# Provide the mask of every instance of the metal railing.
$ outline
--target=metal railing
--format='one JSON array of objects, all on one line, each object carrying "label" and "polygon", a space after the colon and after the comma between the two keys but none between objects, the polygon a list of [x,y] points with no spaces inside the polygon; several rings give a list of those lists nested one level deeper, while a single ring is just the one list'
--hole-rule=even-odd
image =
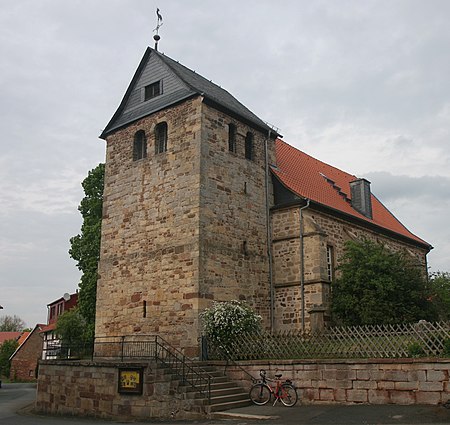
[{"label": "metal railing", "polygon": [[95,339],[93,358],[98,360],[103,359],[126,361],[129,360],[154,360],[159,362],[170,369],[180,380],[183,385],[187,385],[204,396],[210,404],[211,394],[211,382],[213,378],[209,373],[201,368],[197,362],[189,358],[158,335],[141,335],[137,336],[101,337]]},{"label": "metal railing", "polygon": [[128,336],[106,337],[96,337],[93,345],[60,344],[60,342],[48,343],[44,349],[44,360],[68,360],[83,359],[121,361],[148,361],[153,360],[162,364],[180,379],[182,385],[189,386],[202,395],[210,402],[211,398],[211,382],[213,378],[209,373],[201,368],[197,362],[189,358],[161,337],[157,335],[132,335]]}]

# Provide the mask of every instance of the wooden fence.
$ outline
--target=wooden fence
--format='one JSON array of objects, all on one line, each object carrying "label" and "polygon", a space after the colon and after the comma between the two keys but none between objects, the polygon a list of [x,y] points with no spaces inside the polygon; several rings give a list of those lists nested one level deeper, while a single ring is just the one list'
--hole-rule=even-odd
[{"label": "wooden fence", "polygon": [[291,332],[248,334],[244,334],[237,340],[224,346],[218,346],[209,341],[204,346],[204,357],[212,360],[216,360],[228,358],[236,360],[292,359],[372,358],[438,357],[447,354],[450,347],[450,322],[429,323],[425,321],[413,324],[384,325],[341,327],[332,327],[317,333],[299,333]]}]

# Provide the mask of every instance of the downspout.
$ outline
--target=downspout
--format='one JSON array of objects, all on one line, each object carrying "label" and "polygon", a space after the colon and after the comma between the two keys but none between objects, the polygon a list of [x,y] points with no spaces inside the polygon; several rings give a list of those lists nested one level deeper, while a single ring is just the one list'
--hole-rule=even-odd
[{"label": "downspout", "polygon": [[267,249],[267,254],[269,266],[269,277],[270,299],[270,331],[273,332],[275,327],[275,294],[273,280],[272,254],[271,249],[271,229],[270,216],[269,193],[269,160],[268,145],[271,135],[271,131],[269,128],[267,136],[265,140],[265,192],[266,214],[266,227]]},{"label": "downspout", "polygon": [[302,332],[305,332],[305,304],[304,291],[305,281],[304,258],[304,229],[303,210],[308,208],[310,204],[310,199],[306,198],[306,206],[300,207],[299,212],[300,237],[300,278],[301,300],[301,316]]}]

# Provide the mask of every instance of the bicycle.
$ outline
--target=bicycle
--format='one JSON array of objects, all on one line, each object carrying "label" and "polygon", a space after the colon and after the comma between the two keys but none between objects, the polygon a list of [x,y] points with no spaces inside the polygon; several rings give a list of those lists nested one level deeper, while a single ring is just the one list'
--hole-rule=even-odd
[{"label": "bicycle", "polygon": [[[297,403],[298,397],[296,389],[292,383],[292,381],[288,379],[282,383],[281,380],[282,374],[275,374],[276,381],[266,377],[266,370],[260,370],[260,374],[261,380],[254,384],[249,391],[249,395],[252,402],[257,405],[264,405],[268,403],[273,395],[274,397],[274,405],[278,402],[282,402],[283,406],[292,407]],[[275,382],[275,386],[272,386],[267,382]]]}]

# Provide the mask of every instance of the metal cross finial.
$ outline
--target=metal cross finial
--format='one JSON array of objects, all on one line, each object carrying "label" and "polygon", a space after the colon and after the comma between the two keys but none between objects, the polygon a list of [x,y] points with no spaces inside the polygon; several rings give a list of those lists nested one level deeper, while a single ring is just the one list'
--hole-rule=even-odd
[{"label": "metal cross finial", "polygon": [[156,33],[153,38],[154,38],[155,42],[155,49],[157,52],[158,48],[158,41],[160,40],[159,31],[160,27],[163,25],[163,19],[161,14],[159,8],[156,9],[157,19],[157,25],[155,29],[152,31]]}]

